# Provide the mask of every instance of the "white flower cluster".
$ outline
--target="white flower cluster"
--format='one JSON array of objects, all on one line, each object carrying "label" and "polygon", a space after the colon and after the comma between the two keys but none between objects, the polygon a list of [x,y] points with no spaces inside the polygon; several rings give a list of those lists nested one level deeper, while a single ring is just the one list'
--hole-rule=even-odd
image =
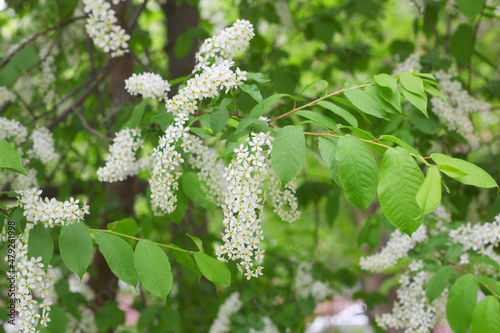
[{"label": "white flower cluster", "polygon": [[231,61],[237,54],[243,52],[249,45],[250,40],[254,37],[254,32],[252,24],[246,20],[238,20],[232,26],[227,28],[218,35],[205,40],[196,56],[197,63],[195,67],[194,72],[199,70],[208,68],[209,64],[213,62],[216,64],[222,63],[225,59]]},{"label": "white flower cluster", "polygon": [[[0,140],[8,140],[12,138],[16,144],[21,144],[26,140],[27,136],[27,129],[20,122],[3,117],[0,117]],[[0,91],[1,89],[3,87],[0,87]]]},{"label": "white flower cluster", "polygon": [[216,161],[216,160],[219,155],[216,150],[205,146],[200,138],[190,134],[185,140],[183,144],[191,146],[191,154],[188,161],[194,168],[200,169],[201,170],[197,173],[200,181],[205,183],[208,187],[202,186],[202,190],[207,194],[207,200],[221,206],[224,202],[224,193],[227,187],[227,181],[224,176],[225,172],[225,167],[222,160]]},{"label": "white flower cluster", "polygon": [[431,332],[438,320],[437,315],[437,307],[441,302],[435,301],[433,306],[429,304],[425,296],[425,286],[432,274],[426,271],[419,271],[412,279],[409,272],[403,274],[399,282],[401,285],[397,291],[398,301],[394,303],[393,312],[384,314],[376,317],[377,324],[384,329],[392,328],[399,329],[404,329],[404,333],[426,333]]},{"label": "white flower cluster", "polygon": [[500,263],[500,256],[493,250],[500,245],[500,215],[495,217],[495,221],[481,224],[471,224],[470,222],[465,225],[461,225],[460,227],[449,232],[450,242],[462,244],[464,254],[470,250],[475,251],[492,259]]},{"label": "white flower cluster", "polygon": [[136,157],[136,153],[138,149],[143,147],[143,142],[140,129],[133,129],[125,128],[117,133],[110,148],[110,154],[105,158],[106,162],[105,166],[98,169],[97,174],[99,181],[104,182],[112,182],[121,181],[130,176],[138,175],[139,171],[139,164]]},{"label": "white flower cluster", "polygon": [[[84,0],[84,11],[89,14],[85,28],[87,33],[92,39],[94,43],[106,53],[111,53],[111,57],[118,57],[124,55],[124,53],[128,52],[128,45],[127,41],[130,39],[130,35],[126,34],[126,30],[115,24],[117,21],[114,10],[110,9],[111,5],[103,0]],[[120,2],[119,1],[113,0],[114,5]]]},{"label": "white flower cluster", "polygon": [[253,328],[250,328],[250,333],[279,333],[279,331],[270,318],[266,316],[267,317],[263,317],[262,320],[264,324],[264,328],[261,330],[257,330]]},{"label": "white flower cluster", "polygon": [[25,170],[27,175],[25,176],[21,174],[15,174],[14,178],[12,182],[12,186],[11,186],[14,191],[19,191],[28,190],[32,188],[39,188],[38,183],[36,178],[37,174],[37,170],[33,168],[24,167]]},{"label": "white flower cluster", "polygon": [[421,71],[422,67],[420,63],[420,57],[416,54],[410,54],[403,62],[395,64],[395,69],[394,69],[392,74],[393,76],[401,74],[403,72],[408,72],[412,71],[417,73]]},{"label": "white flower cluster", "polygon": [[131,77],[125,80],[125,88],[131,95],[135,96],[139,94],[146,98],[155,98],[161,101],[168,99],[168,92],[170,92],[170,85],[167,80],[163,80],[161,76],[157,74],[151,73],[143,73],[138,75],[134,73]]},{"label": "white flower cluster", "polygon": [[399,259],[405,257],[411,249],[413,249],[416,243],[421,243],[427,239],[427,227],[423,224],[412,234],[413,238],[411,238],[397,229],[392,233],[385,247],[380,252],[370,256],[360,258],[360,265],[363,270],[368,270],[374,272],[381,272],[397,263]]},{"label": "white flower cluster", "polygon": [[37,223],[42,223],[46,227],[52,227],[56,224],[67,225],[83,220],[85,214],[89,214],[89,207],[85,202],[82,207],[78,205],[79,201],[72,198],[68,201],[61,202],[56,200],[55,198],[42,200],[40,196],[42,192],[41,190],[31,189],[32,190],[21,191],[19,201],[20,205],[24,208],[24,215],[28,222]]},{"label": "white flower cluster", "polygon": [[181,155],[176,149],[175,143],[188,135],[189,127],[183,127],[188,117],[181,114],[176,117],[171,125],[166,129],[165,134],[159,140],[159,145],[153,149],[152,155],[153,161],[153,168],[151,172],[151,177],[149,181],[151,188],[151,203],[155,214],[160,215],[167,213],[171,213],[176,209],[177,195],[173,192],[178,190],[178,179],[180,175],[176,170],[184,160]]},{"label": "white flower cluster", "polygon": [[[50,320],[49,316],[51,301],[50,291],[55,282],[56,278],[52,271],[52,267],[49,265],[46,274],[43,269],[44,265],[41,263],[42,257],[34,258],[29,258],[27,252],[27,240],[23,239],[22,236],[17,236],[15,243],[15,251],[14,264],[16,268],[14,273],[7,271],[7,275],[15,287],[15,295],[16,309],[18,312],[19,328],[21,333],[33,332],[37,332],[37,326],[46,327]],[[36,296],[44,299],[42,303],[37,302]],[[4,260],[8,260],[12,256],[7,256]]]},{"label": "white flower cluster", "polygon": [[[272,146],[271,138],[269,133],[252,133],[247,140],[234,150],[236,157],[226,169],[225,179],[229,182],[225,196],[225,203],[222,207],[224,214],[223,222],[225,227],[223,238],[224,244],[216,247],[216,253],[219,260],[224,261],[228,259],[241,261],[236,265],[240,271],[246,270],[245,275],[248,279],[262,275],[262,266],[254,267],[254,260],[259,265],[263,262],[264,252],[258,245],[263,238],[260,222],[263,209],[262,187],[268,169],[266,165]],[[266,145],[268,150],[263,150]]]},{"label": "white flower cluster", "polygon": [[86,307],[82,306],[78,308],[81,315],[81,319],[79,320],[75,318],[70,318],[72,319],[68,324],[67,332],[80,333],[94,333],[99,331],[96,324],[95,319],[95,315],[93,311]]},{"label": "white flower cluster", "polygon": [[6,104],[12,102],[16,99],[16,95],[10,91],[5,87],[4,86],[0,86],[0,108],[4,106]]},{"label": "white flower cluster", "polygon": [[333,296],[333,289],[329,287],[326,283],[318,280],[314,280],[312,273],[312,263],[308,262],[304,262],[299,264],[296,275],[294,280],[295,290],[298,297],[303,299],[312,296],[316,303],[319,303]]},{"label": "white flower cluster", "polygon": [[449,102],[447,103],[434,95],[431,99],[433,112],[438,116],[443,124],[447,125],[449,130],[455,130],[465,138],[470,144],[474,148],[478,147],[479,143],[479,135],[475,133],[474,127],[470,119],[470,114],[474,112],[488,112],[492,106],[488,103],[477,100],[470,96],[466,90],[463,90],[460,82],[452,79],[453,75],[443,71],[439,71],[434,74],[441,86],[441,91]]},{"label": "white flower cluster", "polygon": [[47,128],[43,127],[37,127],[31,134],[30,138],[33,142],[32,149],[28,150],[28,155],[35,158],[39,159],[42,163],[47,164],[55,161],[59,159],[59,155],[55,151],[53,135]]},{"label": "white flower cluster", "polygon": [[295,181],[291,181],[286,185],[284,189],[281,188],[281,181],[276,176],[272,170],[271,163],[267,163],[268,171],[270,179],[270,189],[269,196],[271,197],[271,201],[274,207],[274,212],[284,221],[291,223],[299,218],[301,213],[298,209],[298,202],[295,194],[297,187]]},{"label": "white flower cluster", "polygon": [[85,273],[82,279],[76,274],[71,274],[68,279],[69,289],[72,292],[81,294],[88,302],[94,300],[95,298],[95,294],[93,290],[89,285],[88,283],[89,277],[90,277],[88,273]]},{"label": "white flower cluster", "polygon": [[212,324],[210,328],[209,333],[223,333],[230,332],[231,328],[231,324],[230,317],[235,312],[239,311],[243,304],[240,299],[240,294],[237,292],[233,292],[219,308],[218,312],[217,317]]}]

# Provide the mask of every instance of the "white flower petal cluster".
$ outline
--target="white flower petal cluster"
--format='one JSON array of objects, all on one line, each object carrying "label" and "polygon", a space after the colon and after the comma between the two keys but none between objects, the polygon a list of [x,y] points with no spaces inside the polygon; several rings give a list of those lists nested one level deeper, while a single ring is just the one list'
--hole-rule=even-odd
[{"label": "white flower petal cluster", "polygon": [[226,333],[231,331],[231,325],[230,316],[234,313],[238,312],[243,305],[240,299],[240,294],[237,292],[233,292],[219,308],[218,312],[217,317],[212,324],[210,328],[209,333]]},{"label": "white flower petal cluster", "polygon": [[226,89],[226,93],[230,89],[242,85],[245,79],[246,71],[241,71],[238,67],[234,72],[231,68],[235,63],[226,60],[219,64],[215,64],[209,67],[204,68],[203,72],[194,76],[187,81],[185,87],[179,91],[179,93],[171,99],[167,101],[166,106],[168,112],[172,112],[174,115],[181,114],[191,114],[197,111],[197,100],[201,100],[205,98],[211,98],[219,95],[219,89]]},{"label": "white flower petal cluster", "polygon": [[392,74],[393,76],[401,74],[403,72],[409,72],[411,71],[419,73],[422,69],[422,67],[420,64],[420,57],[416,54],[410,54],[403,62],[399,63],[396,64]]},{"label": "white flower petal cluster", "polygon": [[[51,309],[52,299],[51,291],[56,279],[55,274],[52,274],[52,266],[48,265],[47,274],[43,269],[44,265],[41,263],[42,257],[34,258],[29,258],[27,252],[27,233],[23,236],[18,236],[15,241],[15,253],[14,262],[15,268],[14,272],[7,270],[7,277],[14,283],[16,308],[19,316],[19,328],[21,333],[30,332],[37,332],[37,326],[46,327],[50,320],[49,313]],[[38,302],[34,295],[43,299],[42,303]],[[4,260],[8,260],[12,256],[7,256]]]},{"label": "white flower petal cluster", "polygon": [[453,75],[442,71],[437,71],[435,76],[441,86],[440,90],[445,96],[449,103],[447,103],[435,96],[431,97],[432,110],[440,119],[443,124],[447,125],[449,130],[455,130],[465,138],[469,142],[471,146],[475,148],[479,146],[479,135],[477,134],[470,118],[470,114],[476,112],[482,113],[490,110],[491,106],[489,103],[475,99],[469,95],[467,91],[462,89],[461,83],[456,80],[452,80]]},{"label": "white flower petal cluster", "polygon": [[253,328],[250,328],[250,333],[280,333],[278,329],[274,324],[270,318],[266,316],[267,317],[263,317],[262,320],[264,324],[264,328],[261,330],[257,330]]},{"label": "white flower petal cluster", "polygon": [[224,196],[228,183],[224,176],[225,174],[225,167],[222,160],[216,161],[216,160],[219,155],[215,149],[207,147],[200,138],[190,134],[183,143],[191,147],[191,154],[188,161],[193,167],[200,170],[197,174],[201,182],[207,184],[207,189],[202,184],[202,189],[207,195],[207,200],[221,206],[223,205],[225,196]]},{"label": "white flower petal cluster", "polygon": [[97,174],[99,181],[104,182],[112,182],[121,181],[127,178],[127,177],[137,175],[139,172],[139,164],[136,157],[136,153],[138,149],[143,147],[143,142],[140,129],[133,129],[125,128],[117,133],[110,148],[110,153],[106,158],[106,162],[105,166],[98,169]]},{"label": "white flower petal cluster", "polygon": [[87,307],[83,306],[79,306],[79,313],[82,315],[80,320],[75,319],[70,321],[68,324],[67,332],[80,333],[93,333],[99,331],[96,324],[95,319],[95,315],[93,311]]},{"label": "white flower petal cluster", "polygon": [[[263,238],[262,230],[260,223],[264,200],[261,188],[264,182],[268,169],[266,165],[269,161],[269,155],[272,148],[272,140],[269,133],[252,133],[245,143],[234,149],[236,157],[226,169],[225,177],[228,182],[223,208],[225,230],[222,238],[224,243],[222,246],[216,246],[216,253],[219,260],[224,261],[228,259],[235,261],[239,260],[237,266],[240,272],[246,271],[245,275],[248,279],[262,275],[262,269],[259,265],[263,262],[264,252],[258,245]],[[266,145],[268,150],[263,150]]]},{"label": "white flower petal cluster", "polygon": [[475,251],[483,255],[487,256],[500,263],[500,256],[493,250],[500,245],[500,215],[498,215],[493,222],[488,222],[480,224],[472,224],[469,222],[465,225],[461,225],[460,227],[449,232],[449,237],[451,242],[454,243],[462,244],[463,248],[463,254],[470,250]]},{"label": "white flower petal cluster", "polygon": [[[26,141],[27,135],[27,129],[20,122],[3,117],[0,117],[0,140],[10,141],[10,139],[13,139],[17,145],[18,145]],[[0,90],[1,91],[2,86]]]},{"label": "white flower petal cluster", "polygon": [[10,91],[5,87],[4,86],[0,86],[0,108],[4,106],[6,104],[15,101],[16,97],[16,95]]},{"label": "white flower petal cluster", "polygon": [[[387,313],[376,317],[376,321],[379,326],[385,329],[391,328],[400,329],[404,329],[404,333],[427,333],[432,331],[438,320],[437,312],[437,306],[441,303],[437,299],[431,306],[426,298],[425,287],[432,274],[426,271],[420,271],[411,279],[409,271],[401,276],[400,282],[401,286],[397,291],[398,301],[394,303],[392,313]],[[446,298],[446,290],[440,298]]]},{"label": "white flower petal cluster", "polygon": [[274,212],[284,221],[291,223],[299,218],[301,213],[298,209],[298,202],[295,194],[297,187],[296,183],[292,180],[286,185],[284,189],[281,188],[281,181],[276,176],[272,170],[271,163],[267,164],[269,170],[268,170],[270,181],[270,190],[269,194],[272,203],[274,207]]},{"label": "white flower petal cluster", "polygon": [[25,176],[21,174],[15,174],[15,176],[12,182],[12,189],[15,191],[19,191],[28,190],[32,188],[39,188],[39,186],[36,178],[37,172],[37,170],[33,168],[29,168],[25,167],[24,169],[25,169],[27,175]]},{"label": "white flower petal cluster", "polygon": [[60,156],[55,151],[54,143],[54,139],[52,134],[47,128],[38,126],[31,134],[30,138],[33,142],[32,149],[27,152],[30,157],[39,159],[42,163],[47,164],[56,161]]},{"label": "white flower petal cluster", "polygon": [[416,244],[424,241],[428,238],[427,233],[427,228],[423,223],[413,234],[411,238],[397,229],[392,233],[385,247],[380,252],[370,256],[360,258],[360,265],[362,269],[374,272],[381,272],[397,263],[399,259],[405,257],[411,249],[413,249]]},{"label": "white flower petal cluster", "polygon": [[85,273],[82,279],[76,274],[73,274],[69,276],[68,281],[69,286],[69,290],[74,293],[80,293],[88,302],[94,300],[95,298],[95,294],[92,288],[91,289],[88,283],[89,278],[89,274]]},{"label": "white flower petal cluster", "polygon": [[151,73],[143,73],[138,75],[134,73],[131,77],[125,80],[125,88],[131,95],[135,96],[139,94],[146,98],[154,98],[160,100],[160,101],[169,99],[167,93],[171,91],[171,86],[167,80],[163,80],[161,76],[157,74]]},{"label": "white flower petal cluster", "polygon": [[91,38],[96,46],[102,49],[107,53],[111,53],[111,57],[118,57],[129,51],[128,48],[128,41],[130,37],[123,28],[115,24],[117,21],[114,10],[110,9],[111,5],[103,0],[84,0],[84,11],[89,14],[85,27],[87,33]]},{"label": "white flower petal cluster", "polygon": [[89,214],[89,207],[85,202],[81,208],[78,204],[80,200],[74,200],[71,196],[70,201],[59,202],[54,198],[50,199],[46,198],[44,200],[39,196],[42,192],[41,190],[31,189],[32,190],[20,191],[21,197],[19,198],[19,202],[22,208],[24,208],[24,216],[26,217],[27,221],[36,224],[41,223],[46,227],[52,227],[56,224],[67,225],[71,224],[75,222],[79,222],[83,220],[85,215]]},{"label": "white flower petal cluster", "polygon": [[243,52],[249,45],[250,40],[254,37],[253,25],[248,20],[237,20],[232,26],[227,28],[218,35],[205,40],[196,56],[197,63],[193,72],[195,72],[201,69],[206,69],[212,63],[218,64],[227,60],[231,61],[236,55]]},{"label": "white flower petal cluster", "polygon": [[308,262],[303,262],[299,264],[295,277],[294,284],[296,293],[298,297],[303,299],[311,296],[317,304],[333,296],[333,289],[325,283],[321,281],[314,279],[312,273],[312,263]]},{"label": "white flower petal cluster", "polygon": [[175,119],[173,123],[166,129],[165,134],[159,140],[159,145],[153,149],[152,155],[153,161],[153,168],[151,172],[151,177],[149,181],[151,189],[151,201],[152,207],[156,215],[163,215],[167,213],[171,213],[176,209],[177,195],[173,192],[178,190],[178,179],[181,173],[177,172],[180,165],[184,160],[181,155],[176,149],[175,143],[188,136],[189,127],[183,127],[188,118],[186,115],[179,114]]}]

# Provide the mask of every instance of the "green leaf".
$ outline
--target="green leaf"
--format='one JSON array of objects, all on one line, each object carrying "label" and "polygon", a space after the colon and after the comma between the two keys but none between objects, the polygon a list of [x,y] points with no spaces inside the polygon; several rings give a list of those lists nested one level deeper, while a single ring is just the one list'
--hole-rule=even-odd
[{"label": "green leaf", "polygon": [[139,231],[138,225],[137,224],[135,220],[131,218],[126,218],[119,221],[108,223],[107,228],[108,230],[112,230],[117,233],[123,234],[131,236],[136,236],[136,235]]},{"label": "green leaf", "polygon": [[362,228],[358,236],[358,246],[360,246],[364,243],[368,244],[371,249],[375,249],[378,245],[380,241],[381,235],[381,230],[379,216],[377,215],[372,215],[367,219]]},{"label": "green leaf", "polygon": [[47,330],[52,333],[55,333],[66,332],[69,320],[66,314],[66,311],[61,308],[61,307],[56,305],[52,307],[49,313],[50,322],[48,322],[47,326]]},{"label": "green leaf", "polygon": [[201,272],[208,280],[212,282],[217,286],[221,286],[226,287],[230,286],[231,282],[231,274],[229,270],[224,263],[202,252],[196,252],[194,255],[195,260]]},{"label": "green leaf", "polygon": [[318,140],[318,144],[321,155],[323,159],[327,164],[330,170],[330,172],[335,182],[339,187],[343,188],[343,186],[339,179],[338,172],[339,163],[335,157],[336,153],[338,138],[328,137],[320,137]]},{"label": "green leaf", "polygon": [[419,228],[423,220],[423,216],[417,219],[420,214],[420,208],[417,203],[415,197],[423,182],[424,178],[420,169],[414,160],[405,149],[399,147],[387,149],[385,153],[382,162],[381,176],[378,187],[378,195],[381,207],[385,215],[390,223],[402,231],[410,236]]},{"label": "green leaf", "polygon": [[371,115],[375,117],[384,119],[388,119],[385,112],[375,98],[366,92],[362,90],[356,89],[349,89],[344,92],[344,94],[347,98],[352,104],[363,112]]},{"label": "green leaf", "polygon": [[136,288],[138,282],[138,278],[134,264],[134,252],[131,247],[126,241],[119,237],[105,232],[97,232],[94,237],[95,242],[99,245],[99,250],[103,255],[111,270],[116,276],[126,283]]},{"label": "green leaf", "polygon": [[431,303],[440,296],[448,284],[451,277],[454,271],[454,266],[444,266],[439,269],[428,281],[426,287],[426,295],[430,303]]},{"label": "green leaf", "polygon": [[264,99],[262,104],[257,104],[251,111],[249,115],[249,117],[254,118],[258,118],[262,116],[271,106],[274,103],[279,99],[283,97],[289,97],[293,98],[294,97],[288,94],[276,94],[270,96],[265,99]]},{"label": "green leaf", "polygon": [[193,236],[188,233],[185,234],[195,243],[195,244],[199,250],[199,251],[204,252],[203,245],[203,244],[200,238]]},{"label": "green leaf", "polygon": [[156,244],[149,240],[142,240],[136,245],[134,260],[135,266],[138,276],[145,289],[162,299],[164,304],[166,303],[166,298],[172,287],[173,278],[170,263],[168,258],[164,251]]},{"label": "green leaf", "polygon": [[476,277],[471,274],[466,274],[457,279],[450,289],[446,307],[447,320],[454,333],[466,333],[469,328],[474,310],[477,301],[478,285],[479,283]]},{"label": "green leaf", "polygon": [[97,312],[95,316],[95,322],[98,329],[100,333],[105,333],[110,331],[114,331],[117,327],[125,322],[125,314],[118,306],[117,302],[108,302],[101,308]]},{"label": "green leaf", "polygon": [[473,313],[470,330],[471,333],[495,333],[500,332],[500,304],[498,300],[495,296],[486,296],[482,301],[478,303]]},{"label": "green leaf", "polygon": [[471,265],[477,263],[485,263],[490,265],[496,269],[496,270],[500,271],[500,264],[499,264],[494,260],[489,257],[481,256],[473,256],[469,261],[469,262]]},{"label": "green leaf", "polygon": [[324,87],[324,88],[328,88],[329,83],[325,80],[319,79],[321,80],[315,80],[312,82],[306,85],[302,90],[299,95],[299,99],[306,90],[312,86],[318,84]]},{"label": "green leaf", "polygon": [[319,105],[331,111],[342,118],[347,121],[348,124],[354,127],[358,127],[358,122],[356,118],[350,113],[346,110],[330,102],[324,101],[319,101],[318,104]]},{"label": "green leaf", "polygon": [[337,147],[337,152],[335,157],[339,163],[338,172],[339,179],[343,186],[346,198],[351,204],[360,209],[364,213],[366,209],[373,200],[377,192],[378,174],[377,164],[373,156],[367,147],[356,138],[350,135],[346,135],[338,140]]},{"label": "green leaf", "polygon": [[393,92],[397,92],[397,80],[391,76],[387,74],[381,73],[383,74],[374,75],[374,79],[377,85],[381,87],[384,87],[388,88]]},{"label": "green leaf", "polygon": [[[387,88],[384,87],[368,86],[363,90],[369,94],[377,101],[384,111],[395,114],[402,114],[399,90],[394,93]],[[382,98],[382,94],[386,95],[386,99]],[[385,100],[387,99],[390,101]]]},{"label": "green leaf", "polygon": [[54,243],[51,235],[49,231],[40,223],[34,225],[32,229],[29,231],[28,246],[28,257],[30,258],[34,257],[35,258],[42,257],[41,263],[44,265],[45,272],[52,257],[53,253]]},{"label": "green leaf", "polygon": [[461,12],[471,19],[475,19],[477,15],[481,12],[483,5],[483,1],[473,0],[457,0],[458,4],[458,7]]},{"label": "green leaf", "polygon": [[135,106],[133,110],[129,120],[123,125],[123,128],[128,128],[133,129],[137,128],[144,115],[145,109],[150,99],[151,98],[147,98],[142,100],[139,104]]},{"label": "green leaf", "polygon": [[282,185],[284,186],[289,182],[294,179],[304,162],[305,156],[305,136],[303,132],[303,128],[300,126],[286,126],[279,131],[277,136],[275,139],[271,155],[271,159],[273,171],[280,180]]},{"label": "green leaf", "polygon": [[418,95],[409,91],[403,87],[401,89],[404,97],[413,105],[419,110],[428,118],[427,105],[427,97],[425,93],[421,95]]},{"label": "green leaf", "polygon": [[411,93],[418,95],[425,95],[425,93],[422,79],[419,77],[412,74],[408,72],[404,72],[400,74],[400,78],[401,86]]},{"label": "green leaf", "polygon": [[441,201],[441,176],[439,171],[434,167],[430,167],[427,172],[425,179],[421,186],[416,195],[416,199],[417,203],[421,210],[420,215],[425,215],[429,213],[434,211],[439,205]]},{"label": "green leaf", "polygon": [[390,135],[381,135],[380,138],[384,140],[387,140],[393,142],[397,144],[409,152],[409,153],[417,156],[421,156],[421,154],[410,145],[405,142],[397,137]]},{"label": "green leaf", "polygon": [[201,277],[201,273],[192,258],[191,255],[186,252],[178,250],[173,249],[173,254],[176,261],[187,268],[192,270],[199,276],[197,277]]},{"label": "green leaf", "polygon": [[241,90],[249,95],[256,101],[260,104],[264,103],[263,102],[263,99],[259,89],[256,84],[251,84],[253,85],[241,85],[240,88]]},{"label": "green leaf", "polygon": [[215,134],[219,133],[222,129],[224,129],[229,118],[229,112],[227,107],[231,102],[232,100],[228,98],[222,100],[220,104],[215,107],[214,108],[211,114],[210,121],[210,125],[213,132]]},{"label": "green leaf", "polygon": [[67,225],[62,227],[59,239],[59,250],[63,261],[69,270],[77,274],[82,279],[85,272],[91,261],[93,245],[89,230],[85,224],[81,222]]},{"label": "green leaf", "polygon": [[23,168],[21,159],[20,155],[10,144],[3,140],[0,140],[0,169],[5,169],[22,174],[26,176],[27,174]]},{"label": "green leaf", "polygon": [[[348,129],[355,133],[362,139],[371,141],[376,139],[373,135],[366,131],[362,129],[354,127],[346,126],[339,125],[338,128],[343,129]],[[388,149],[379,145],[374,142],[364,142],[367,144],[374,150],[381,155],[384,155],[384,153]]]},{"label": "green leaf", "polygon": [[469,174],[465,172],[454,166],[450,164],[443,164],[438,166],[438,169],[443,172],[450,177],[455,179],[460,178]]},{"label": "green leaf", "polygon": [[27,70],[36,64],[39,60],[38,54],[32,47],[26,47],[15,53],[15,55],[11,58],[10,63],[16,67],[19,72],[23,72]]},{"label": "green leaf", "polygon": [[140,332],[145,332],[149,331],[152,332],[147,327],[154,323],[153,322],[154,319],[157,315],[158,310],[158,306],[157,305],[153,305],[151,306],[146,308],[141,311],[140,317],[137,323],[137,327]]},{"label": "green leaf", "polygon": [[197,174],[193,171],[189,171],[182,174],[180,178],[180,182],[182,183],[182,188],[185,194],[192,200],[199,205],[212,211],[215,209],[214,204],[206,199],[206,193],[201,188],[201,184]]},{"label": "green leaf", "polygon": [[[430,156],[439,166],[446,164],[455,167],[463,172],[469,174],[455,179],[458,181],[465,184],[483,188],[489,188],[498,187],[498,186],[494,179],[485,171],[479,167],[467,161],[462,160],[457,158],[453,158],[439,153],[435,153]],[[448,174],[447,171],[442,171]]]},{"label": "green leaf", "polygon": [[164,103],[160,103],[158,107],[158,124],[159,124],[162,131],[164,131],[168,128],[169,124],[170,121],[173,117],[172,113],[167,112],[166,107]]},{"label": "green leaf", "polygon": [[474,50],[474,32],[472,28],[467,24],[461,24],[455,32],[451,38],[450,43],[450,53],[456,60],[464,65],[468,64],[471,58],[472,54]]},{"label": "green leaf", "polygon": [[445,102],[448,103],[447,99],[446,98],[443,93],[431,85],[426,82],[424,82],[424,87],[425,91],[431,94],[440,98]]},{"label": "green leaf", "polygon": [[462,245],[458,243],[453,243],[455,244],[451,244],[448,248],[445,255],[445,260],[449,260],[455,258],[456,258],[461,255],[463,250],[463,246]]},{"label": "green leaf", "polygon": [[337,128],[337,124],[335,121],[328,117],[320,113],[306,110],[301,110],[296,112],[297,115],[304,117],[311,120],[316,124],[326,129],[331,131]]},{"label": "green leaf", "polygon": [[246,72],[246,78],[250,80],[253,80],[257,82],[262,83],[271,81],[268,77],[261,73]]}]

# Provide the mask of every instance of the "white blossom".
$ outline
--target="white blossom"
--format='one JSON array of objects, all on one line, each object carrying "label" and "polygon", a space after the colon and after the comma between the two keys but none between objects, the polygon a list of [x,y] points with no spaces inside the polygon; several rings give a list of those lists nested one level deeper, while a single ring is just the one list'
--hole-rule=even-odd
[{"label": "white blossom", "polygon": [[422,67],[420,64],[420,57],[416,54],[410,54],[403,62],[399,63],[396,64],[392,74],[393,76],[401,74],[403,72],[409,72],[411,71],[419,73],[422,69]]},{"label": "white blossom", "polygon": [[0,108],[4,106],[6,104],[15,101],[16,97],[16,95],[10,91],[5,87],[4,86],[0,86]]},{"label": "white blossom", "polygon": [[110,148],[110,153],[106,158],[106,162],[105,166],[98,169],[97,174],[99,181],[104,182],[112,182],[121,181],[127,178],[127,177],[137,175],[139,172],[139,164],[136,157],[136,153],[138,149],[143,147],[143,142],[140,129],[132,129],[126,128],[117,133]]},{"label": "white blossom", "polygon": [[42,163],[46,164],[54,162],[59,158],[59,154],[55,152],[54,141],[53,135],[47,128],[38,126],[33,131],[30,138],[33,142],[32,149],[27,152],[30,157],[39,159]]},{"label": "white blossom", "polygon": [[233,313],[238,312],[243,305],[240,299],[240,294],[237,292],[233,292],[219,308],[218,312],[217,317],[212,324],[210,328],[209,333],[226,333],[231,331],[231,326],[230,317]]},{"label": "white blossom", "polygon": [[303,262],[299,264],[295,277],[294,282],[294,286],[297,296],[302,299],[310,297],[314,299],[317,304],[333,296],[333,289],[325,283],[321,281],[314,279],[312,273],[312,263],[308,262]]},{"label": "white blossom", "polygon": [[[9,141],[13,139],[17,145],[18,145],[26,141],[27,135],[27,129],[20,122],[3,117],[0,117],[0,140],[4,140]],[[1,87],[0,88],[0,94],[1,92]]]},{"label": "white blossom", "polygon": [[125,88],[130,94],[134,96],[140,94],[145,98],[154,98],[160,100],[168,100],[168,95],[167,95],[170,90],[170,85],[167,80],[163,80],[160,75],[152,73],[143,73],[138,75],[134,73],[131,77],[125,80]]}]

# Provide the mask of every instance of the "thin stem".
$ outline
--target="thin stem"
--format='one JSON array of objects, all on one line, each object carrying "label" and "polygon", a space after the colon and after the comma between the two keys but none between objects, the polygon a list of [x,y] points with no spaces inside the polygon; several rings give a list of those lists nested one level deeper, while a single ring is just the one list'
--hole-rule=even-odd
[{"label": "thin stem", "polygon": [[277,120],[287,116],[295,112],[310,106],[314,106],[315,105],[320,101],[335,95],[338,95],[350,89],[357,89],[369,86],[375,84],[373,83],[368,83],[370,84],[365,84],[351,87],[342,89],[325,95],[324,96],[312,101],[312,102],[306,104],[299,107],[295,107],[291,110],[283,114],[268,121],[268,123],[271,123]]},{"label": "thin stem", "polygon": [[[487,284],[482,281],[478,278],[479,283],[480,283],[492,293],[492,295],[493,295],[499,299],[500,299],[500,295],[499,295]],[[468,274],[473,274],[466,269],[462,267],[457,264],[455,264],[454,267],[458,270],[464,272]]]}]

